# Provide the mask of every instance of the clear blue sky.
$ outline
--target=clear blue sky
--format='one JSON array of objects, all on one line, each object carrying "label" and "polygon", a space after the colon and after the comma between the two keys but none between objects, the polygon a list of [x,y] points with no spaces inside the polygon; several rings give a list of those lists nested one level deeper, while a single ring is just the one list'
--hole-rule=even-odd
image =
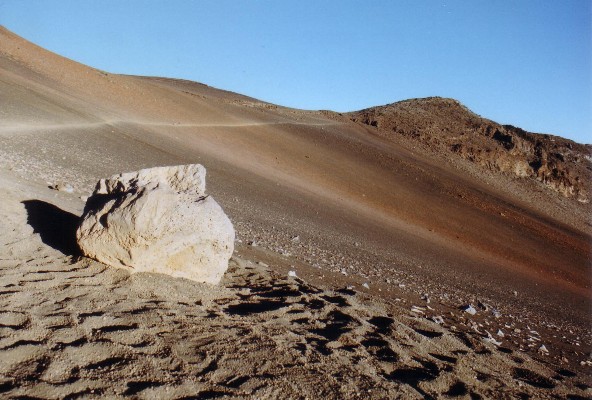
[{"label": "clear blue sky", "polygon": [[349,111],[416,97],[439,96],[456,98],[482,116],[532,131],[557,134],[587,143],[592,143],[592,0],[568,0],[362,1],[280,0],[276,1],[54,0],[0,0],[0,24],[43,47],[78,61],[109,72],[186,78],[290,107]]}]

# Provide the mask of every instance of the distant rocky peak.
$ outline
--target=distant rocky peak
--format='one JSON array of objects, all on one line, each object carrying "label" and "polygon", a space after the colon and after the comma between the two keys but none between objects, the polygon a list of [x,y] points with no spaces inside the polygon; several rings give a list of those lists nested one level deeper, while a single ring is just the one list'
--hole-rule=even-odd
[{"label": "distant rocky peak", "polygon": [[483,168],[495,173],[500,173],[522,179],[533,179],[566,197],[573,198],[583,203],[588,203],[591,195],[592,169],[592,146],[580,144],[567,139],[552,135],[531,133],[510,125],[503,125],[479,116],[455,99],[438,97],[423,98],[406,100],[382,106],[374,107],[346,114],[352,121],[372,127],[384,136],[394,139],[399,136],[418,141],[437,153],[450,153],[476,164]]}]

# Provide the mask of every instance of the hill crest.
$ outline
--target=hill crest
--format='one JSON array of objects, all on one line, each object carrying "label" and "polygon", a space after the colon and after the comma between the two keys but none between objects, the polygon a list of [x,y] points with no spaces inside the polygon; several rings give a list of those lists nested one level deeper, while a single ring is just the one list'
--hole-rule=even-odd
[{"label": "hill crest", "polygon": [[510,125],[503,125],[482,117],[472,111],[455,99],[436,97],[410,99],[382,106],[373,107],[346,114],[352,121],[369,126],[390,138],[402,136],[424,144],[432,150],[439,153],[449,152],[491,171],[521,178],[532,178],[566,197],[574,198],[583,203],[588,203],[590,199],[592,175],[592,146],[580,144],[568,139],[553,135],[532,133]]}]

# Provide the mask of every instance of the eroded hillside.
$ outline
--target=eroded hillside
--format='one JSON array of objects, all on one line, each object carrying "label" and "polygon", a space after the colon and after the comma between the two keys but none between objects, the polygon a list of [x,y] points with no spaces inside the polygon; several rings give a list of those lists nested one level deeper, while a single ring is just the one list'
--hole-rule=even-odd
[{"label": "eroded hillside", "polygon": [[520,178],[535,179],[551,189],[567,197],[573,198],[583,203],[588,203],[590,199],[592,176],[592,146],[580,144],[557,136],[531,133],[510,125],[502,125],[482,117],[472,112],[456,100],[436,97],[407,100],[384,106],[374,107],[348,114],[353,121],[372,126],[386,135],[401,135],[426,144],[436,151],[442,152],[449,151],[492,171],[505,173]]}]

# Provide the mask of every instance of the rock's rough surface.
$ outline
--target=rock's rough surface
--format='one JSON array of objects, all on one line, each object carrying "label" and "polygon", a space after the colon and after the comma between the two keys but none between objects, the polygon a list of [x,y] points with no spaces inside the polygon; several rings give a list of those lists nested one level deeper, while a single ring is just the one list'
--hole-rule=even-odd
[{"label": "rock's rough surface", "polygon": [[235,233],[231,222],[213,198],[205,194],[205,168],[197,164],[179,166],[151,168],[118,175],[99,181],[92,196],[87,201],[81,223],[77,231],[77,241],[84,255],[109,265],[128,268],[134,272],[154,272],[214,284],[218,283],[228,266],[228,261],[233,252]]}]

